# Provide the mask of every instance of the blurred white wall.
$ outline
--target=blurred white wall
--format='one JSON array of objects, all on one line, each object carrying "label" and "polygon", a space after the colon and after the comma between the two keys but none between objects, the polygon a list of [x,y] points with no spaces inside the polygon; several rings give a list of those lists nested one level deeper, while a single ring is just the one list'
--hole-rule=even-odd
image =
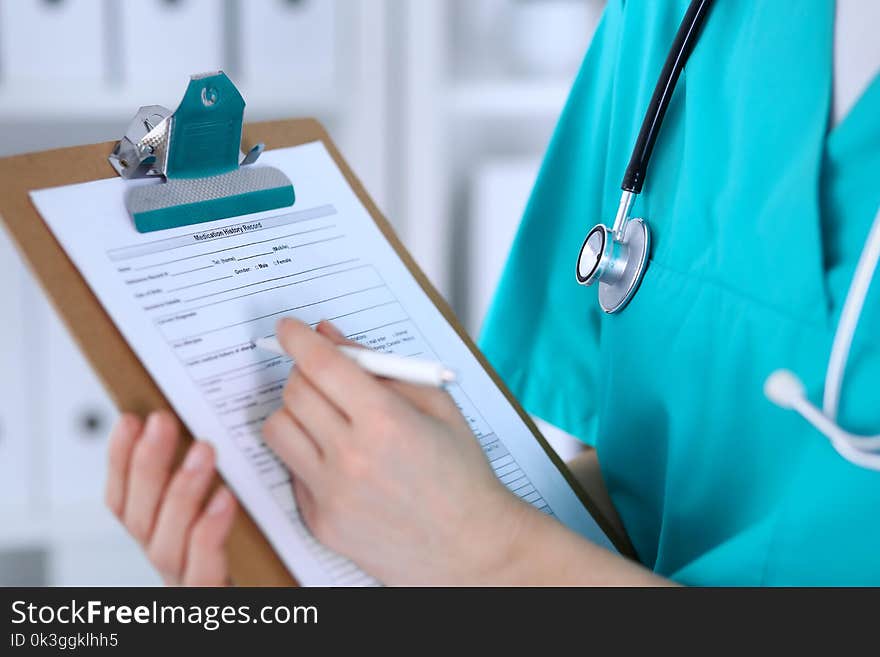
[{"label": "blurred white wall", "polygon": [[[68,145],[118,139],[140,104],[176,106],[190,73],[222,68],[238,83],[247,101],[246,120],[314,116],[322,121],[425,270],[472,332],[478,330],[547,142],[602,8],[599,0],[0,0],[0,156]],[[145,584],[159,582],[135,547],[103,509],[101,501],[106,436],[116,413],[6,239],[0,233],[0,308],[6,309],[0,329],[0,584]],[[570,438],[554,437],[562,453],[572,453]]]}]

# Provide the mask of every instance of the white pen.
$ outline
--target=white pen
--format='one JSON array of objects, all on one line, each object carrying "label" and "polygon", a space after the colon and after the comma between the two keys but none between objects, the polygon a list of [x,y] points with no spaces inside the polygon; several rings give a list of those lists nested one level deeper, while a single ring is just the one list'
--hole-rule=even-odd
[{"label": "white pen", "polygon": [[[342,345],[337,348],[357,363],[360,367],[374,375],[411,383],[439,387],[455,381],[455,373],[439,362],[378,352],[368,349]],[[275,336],[258,338],[253,341],[258,348],[281,355],[287,355]]]}]

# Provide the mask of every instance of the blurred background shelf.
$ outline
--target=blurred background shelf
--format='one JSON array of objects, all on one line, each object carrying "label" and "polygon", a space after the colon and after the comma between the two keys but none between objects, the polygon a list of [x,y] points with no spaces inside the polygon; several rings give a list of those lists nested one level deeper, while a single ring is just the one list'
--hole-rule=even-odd
[{"label": "blurred background shelf", "polygon": [[464,120],[480,119],[513,118],[526,119],[530,118],[555,119],[562,108],[571,86],[571,79],[559,80],[516,81],[504,80],[472,81],[461,82],[453,86],[449,94],[448,108],[455,116]]},{"label": "blurred background shelf", "polygon": [[[102,83],[77,84],[71,82],[49,86],[41,84],[20,84],[0,85],[0,121],[27,119],[54,122],[64,121],[101,120],[124,125],[141,105],[158,104],[174,109],[179,102],[186,87],[186,77],[173,84],[135,87],[116,87]],[[331,115],[339,110],[338,93],[332,86],[315,86],[305,89],[284,89],[276,91],[258,83],[237,84],[247,102],[247,115],[250,120],[261,120],[291,115]]]},{"label": "blurred background shelf", "polygon": [[[0,155],[118,139],[140,105],[161,104],[173,109],[180,100],[189,74],[223,67],[239,86],[247,102],[246,121],[312,116],[322,121],[357,174],[433,282],[473,333],[477,334],[554,125],[601,12],[601,0],[61,0],[0,0]],[[161,582],[101,503],[107,435],[117,413],[0,229],[0,308],[11,309],[0,326],[0,584],[157,584]],[[568,455],[575,448],[572,440],[549,429],[559,450]]]}]

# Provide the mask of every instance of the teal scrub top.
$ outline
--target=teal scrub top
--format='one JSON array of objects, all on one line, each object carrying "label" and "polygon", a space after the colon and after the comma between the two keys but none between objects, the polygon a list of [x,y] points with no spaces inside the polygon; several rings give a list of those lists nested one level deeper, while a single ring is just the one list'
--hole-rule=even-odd
[{"label": "teal scrub top", "polygon": [[[596,290],[575,283],[575,259],[586,233],[597,221],[612,222],[620,195],[620,182],[660,68],[688,3],[684,0],[658,2],[610,0],[552,139],[482,334],[481,347],[526,409],[595,446],[608,490],[642,563],[662,575],[692,585],[880,585],[880,473],[856,467],[839,456],[824,437],[793,412],[777,408],[762,396],[763,381],[777,368],[790,368],[804,380],[811,400],[820,405],[827,358],[845,295],[880,199],[880,78],[875,78],[851,112],[835,127],[830,127],[834,0],[716,2],[674,94],[633,215],[648,218],[654,242],[646,276],[628,308],[608,317],[598,308]],[[839,419],[845,429],[864,433],[880,433],[880,281],[874,280],[856,336],[843,387]]]}]

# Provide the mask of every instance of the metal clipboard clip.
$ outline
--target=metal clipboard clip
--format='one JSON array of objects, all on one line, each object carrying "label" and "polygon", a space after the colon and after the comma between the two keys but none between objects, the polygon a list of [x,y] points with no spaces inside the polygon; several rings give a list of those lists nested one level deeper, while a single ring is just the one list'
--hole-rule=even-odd
[{"label": "metal clipboard clip", "polygon": [[143,233],[291,206],[295,200],[294,186],[283,172],[270,166],[253,166],[264,149],[264,144],[257,144],[244,156],[240,150],[245,101],[232,82],[222,71],[192,76],[181,103],[174,112],[157,105],[141,107],[108,159],[119,175],[125,179],[161,177],[166,180],[162,184],[133,186],[126,192],[125,203],[138,231]]}]

